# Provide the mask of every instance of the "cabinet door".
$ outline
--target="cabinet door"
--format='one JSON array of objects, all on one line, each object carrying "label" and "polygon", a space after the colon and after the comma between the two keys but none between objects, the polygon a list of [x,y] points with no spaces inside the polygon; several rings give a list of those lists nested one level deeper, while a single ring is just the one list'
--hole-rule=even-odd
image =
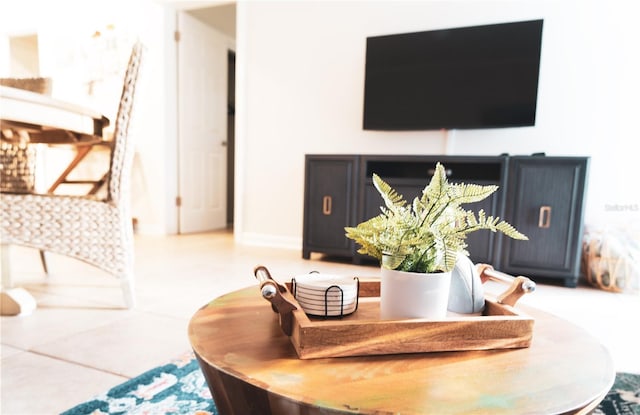
[{"label": "cabinet door", "polygon": [[303,257],[308,259],[311,252],[318,252],[336,255],[352,256],[353,252],[353,243],[345,237],[344,227],[353,225],[354,209],[355,182],[356,162],[354,158],[337,157],[335,158],[318,158],[308,157],[306,164],[305,203],[304,216]]},{"label": "cabinet door", "polygon": [[522,274],[534,277],[564,278],[567,286],[575,286],[579,273],[579,263],[582,233],[582,215],[587,163],[587,158],[525,157],[513,157],[510,162],[508,180],[509,190],[506,211],[506,219],[520,231],[529,237],[529,241],[518,241],[505,237],[502,266],[505,272],[513,274]]}]

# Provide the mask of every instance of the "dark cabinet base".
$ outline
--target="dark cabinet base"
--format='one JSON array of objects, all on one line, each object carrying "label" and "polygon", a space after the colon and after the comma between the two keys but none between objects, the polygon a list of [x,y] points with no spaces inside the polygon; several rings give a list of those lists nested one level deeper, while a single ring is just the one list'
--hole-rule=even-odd
[{"label": "dark cabinet base", "polygon": [[378,174],[408,200],[418,197],[432,175],[438,161],[445,166],[449,181],[499,186],[499,190],[488,199],[466,206],[476,212],[482,208],[487,214],[503,218],[529,237],[530,241],[517,241],[489,231],[481,231],[470,234],[467,240],[470,257],[474,263],[488,263],[506,273],[563,282],[566,287],[575,287],[578,281],[583,221],[583,205],[588,159],[584,157],[509,156],[451,156],[435,155],[413,156],[359,155],[307,155],[305,161],[305,184],[303,242],[302,257],[308,260],[313,252],[351,259],[354,264],[376,264],[371,258],[358,254],[356,245],[344,236],[344,226],[354,226],[380,213],[379,207],[384,203],[371,183],[373,173]]}]

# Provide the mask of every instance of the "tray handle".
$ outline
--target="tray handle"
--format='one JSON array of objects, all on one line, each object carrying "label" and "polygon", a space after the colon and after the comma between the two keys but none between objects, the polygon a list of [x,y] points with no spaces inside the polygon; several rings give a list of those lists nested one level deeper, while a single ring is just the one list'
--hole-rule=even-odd
[{"label": "tray handle", "polygon": [[271,276],[267,268],[263,266],[257,266],[254,270],[254,274],[260,284],[260,291],[262,296],[271,303],[272,308],[279,316],[280,325],[284,333],[289,336],[292,335],[293,311],[298,309],[289,299],[285,298],[286,295],[290,295],[286,287],[276,282]]},{"label": "tray handle", "polygon": [[513,307],[517,301],[525,294],[535,291],[537,285],[527,277],[521,276],[514,277],[508,274],[495,270],[491,265],[485,264],[477,264],[476,267],[482,283],[483,283],[490,279],[496,281],[505,283],[510,285],[505,292],[504,292],[497,297],[497,302],[501,304],[505,304]]}]

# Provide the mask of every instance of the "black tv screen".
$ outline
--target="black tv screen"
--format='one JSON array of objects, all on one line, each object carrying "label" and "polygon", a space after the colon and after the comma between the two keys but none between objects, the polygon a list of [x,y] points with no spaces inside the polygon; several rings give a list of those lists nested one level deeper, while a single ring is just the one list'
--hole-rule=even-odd
[{"label": "black tv screen", "polygon": [[525,21],[371,37],[367,37],[363,125],[365,130],[416,130],[518,127],[535,125],[541,44],[543,20]]}]

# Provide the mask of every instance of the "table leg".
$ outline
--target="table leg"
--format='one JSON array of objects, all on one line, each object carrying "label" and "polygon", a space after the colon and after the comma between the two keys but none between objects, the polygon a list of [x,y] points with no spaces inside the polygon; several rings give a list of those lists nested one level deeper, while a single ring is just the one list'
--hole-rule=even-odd
[{"label": "table leg", "polygon": [[88,145],[86,146],[77,147],[77,151],[74,158],[67,167],[50,187],[48,190],[48,193],[54,193],[57,187],[61,184],[65,182],[67,177],[77,166],[86,156],[92,148],[92,146]]}]

